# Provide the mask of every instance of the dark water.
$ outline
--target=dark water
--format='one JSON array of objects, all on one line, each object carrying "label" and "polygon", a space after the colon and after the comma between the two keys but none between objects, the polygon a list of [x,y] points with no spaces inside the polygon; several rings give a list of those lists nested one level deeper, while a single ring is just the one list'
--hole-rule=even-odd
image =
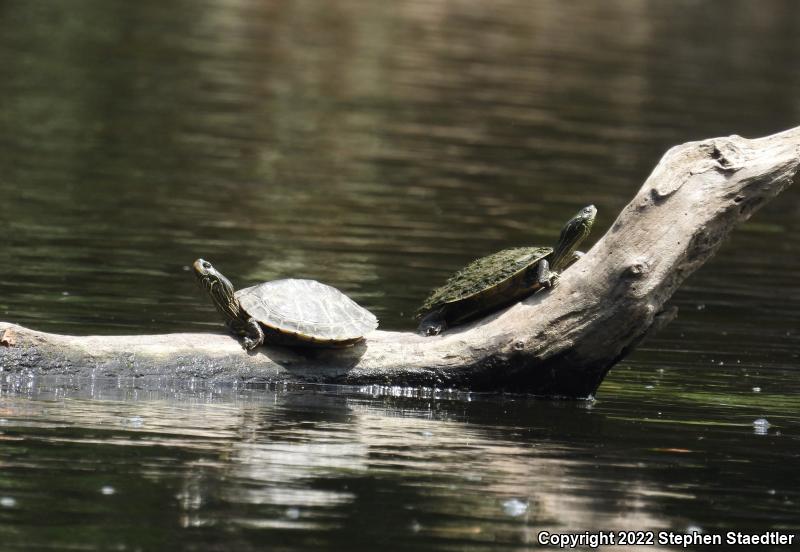
[{"label": "dark water", "polygon": [[[729,134],[760,136],[800,124],[800,4],[790,1],[434,2],[107,1],[0,2],[0,318],[48,331],[75,333],[145,333],[218,329],[219,321],[186,269],[198,255],[214,261],[239,287],[278,277],[312,277],[335,285],[378,314],[385,329],[409,329],[411,313],[429,289],[470,259],[506,246],[553,242],[563,221],[585,203],[598,205],[595,239],[604,232],[668,147],[689,140]],[[800,195],[792,188],[737,230],[716,257],[687,281],[672,301],[682,310],[674,324],[613,370],[593,403],[554,403],[515,397],[329,388],[248,389],[102,382],[4,379],[0,399],[0,540],[7,549],[235,549],[398,548],[485,549],[533,547],[539,529],[796,529],[800,524],[800,416]]]}]

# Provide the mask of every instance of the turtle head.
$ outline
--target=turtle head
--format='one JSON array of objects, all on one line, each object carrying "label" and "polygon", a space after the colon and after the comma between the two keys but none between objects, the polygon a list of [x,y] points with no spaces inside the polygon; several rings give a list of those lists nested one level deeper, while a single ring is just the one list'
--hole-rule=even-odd
[{"label": "turtle head", "polygon": [[553,270],[559,272],[573,262],[573,255],[580,244],[589,234],[595,218],[597,211],[594,205],[589,205],[579,210],[577,214],[566,223],[561,232],[558,242],[552,255],[551,268]]},{"label": "turtle head", "polygon": [[208,293],[217,309],[226,319],[229,322],[239,318],[239,303],[234,294],[234,288],[230,281],[218,271],[206,260],[199,258],[193,264],[193,270],[200,284]]}]

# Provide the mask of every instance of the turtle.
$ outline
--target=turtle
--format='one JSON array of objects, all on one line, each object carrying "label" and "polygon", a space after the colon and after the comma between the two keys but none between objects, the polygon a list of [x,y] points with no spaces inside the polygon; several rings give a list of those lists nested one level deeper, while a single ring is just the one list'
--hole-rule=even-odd
[{"label": "turtle", "polygon": [[337,348],[350,346],[362,340],[365,334],[377,328],[378,322],[376,316],[335,288],[315,280],[301,279],[283,279],[266,282],[236,291],[230,281],[204,259],[200,258],[193,263],[193,270],[201,285],[207,292],[232,333],[244,337],[243,346],[250,351],[266,342],[276,345]]},{"label": "turtle", "polygon": [[593,204],[583,208],[564,225],[555,248],[534,246],[506,249],[474,261],[450,277],[443,286],[433,291],[418,310],[416,316],[419,321],[418,331],[423,335],[437,335],[449,327],[467,322],[521,300],[541,289],[551,288],[557,283],[559,273],[578,260],[584,254],[575,250],[589,233],[597,212]]}]

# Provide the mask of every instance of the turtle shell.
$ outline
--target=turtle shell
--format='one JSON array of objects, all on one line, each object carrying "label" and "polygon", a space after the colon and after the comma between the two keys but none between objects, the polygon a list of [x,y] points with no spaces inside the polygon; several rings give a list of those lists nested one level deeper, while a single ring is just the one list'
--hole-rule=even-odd
[{"label": "turtle shell", "polygon": [[507,297],[511,301],[519,290],[525,270],[543,259],[554,250],[549,247],[520,247],[503,250],[488,256],[480,258],[472,262],[449,278],[443,286],[433,291],[418,311],[417,317],[447,304],[470,300],[478,296],[498,294],[503,297],[497,297],[499,304]]},{"label": "turtle shell", "polygon": [[369,311],[359,305],[336,288],[313,280],[297,279],[281,279],[238,290],[235,294],[245,312],[267,328],[299,341],[330,343],[349,343],[357,341],[378,326],[377,318]]}]

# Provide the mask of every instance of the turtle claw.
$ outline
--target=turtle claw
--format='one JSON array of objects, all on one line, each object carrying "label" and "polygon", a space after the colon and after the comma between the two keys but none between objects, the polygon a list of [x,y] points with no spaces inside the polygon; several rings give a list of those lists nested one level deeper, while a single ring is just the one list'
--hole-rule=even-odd
[{"label": "turtle claw", "polygon": [[432,325],[423,329],[423,334],[426,336],[434,336],[440,334],[443,328],[439,325]]},{"label": "turtle claw", "polygon": [[447,323],[443,315],[442,309],[431,313],[430,313],[422,319],[418,327],[418,332],[422,335],[428,337],[438,335],[447,328]]},{"label": "turtle claw", "polygon": [[258,343],[254,340],[250,338],[247,337],[243,339],[243,345],[246,350],[251,351],[255,349],[258,345]]}]

